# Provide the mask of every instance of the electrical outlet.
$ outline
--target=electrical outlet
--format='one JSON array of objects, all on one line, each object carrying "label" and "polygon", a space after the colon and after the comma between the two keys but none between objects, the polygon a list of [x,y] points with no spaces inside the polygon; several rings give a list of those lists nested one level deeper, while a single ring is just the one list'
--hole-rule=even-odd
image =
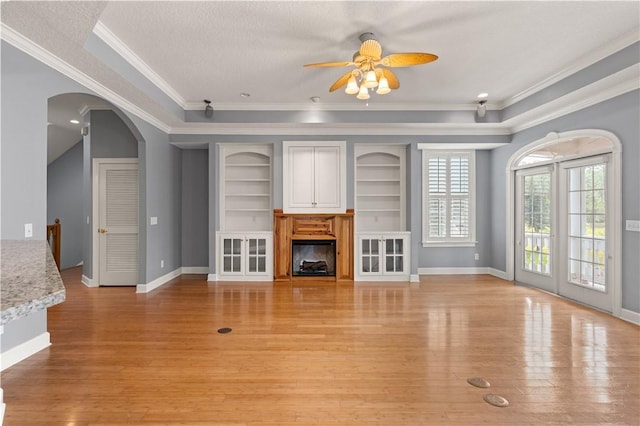
[{"label": "electrical outlet", "polygon": [[157,225],[158,223],[158,218],[156,217],[150,217],[150,225]]},{"label": "electrical outlet", "polygon": [[25,238],[32,238],[33,236],[33,228],[31,223],[27,223],[29,224],[25,224]]},{"label": "electrical outlet", "polygon": [[161,268],[164,268],[164,260],[161,260],[160,264]]},{"label": "electrical outlet", "polygon": [[479,258],[479,253],[475,253],[474,255],[474,259],[477,261],[478,261],[480,257]]}]

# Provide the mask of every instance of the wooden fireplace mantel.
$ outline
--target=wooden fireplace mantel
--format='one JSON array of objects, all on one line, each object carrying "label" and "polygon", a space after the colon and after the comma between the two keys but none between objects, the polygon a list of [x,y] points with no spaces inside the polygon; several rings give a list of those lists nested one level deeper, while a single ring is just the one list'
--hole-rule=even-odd
[{"label": "wooden fireplace mantel", "polygon": [[[311,280],[354,281],[354,209],[349,209],[343,214],[286,214],[280,209],[274,209],[274,281]],[[336,240],[336,277],[305,277],[293,276],[291,260],[292,240],[310,240]]]}]

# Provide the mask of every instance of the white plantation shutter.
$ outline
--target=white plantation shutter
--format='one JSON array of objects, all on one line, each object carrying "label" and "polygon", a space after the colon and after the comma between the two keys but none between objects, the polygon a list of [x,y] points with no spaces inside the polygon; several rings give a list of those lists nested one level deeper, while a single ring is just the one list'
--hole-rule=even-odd
[{"label": "white plantation shutter", "polygon": [[423,243],[472,243],[474,239],[473,215],[473,193],[474,183],[473,179],[475,154],[473,151],[429,151],[425,150],[423,154],[423,186],[424,190],[423,239]]}]

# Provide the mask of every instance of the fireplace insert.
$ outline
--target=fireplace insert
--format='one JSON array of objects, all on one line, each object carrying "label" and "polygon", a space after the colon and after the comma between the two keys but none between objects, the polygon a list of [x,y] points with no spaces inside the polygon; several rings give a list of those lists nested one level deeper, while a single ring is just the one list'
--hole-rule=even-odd
[{"label": "fireplace insert", "polygon": [[335,276],[335,262],[336,254],[335,249],[336,245],[334,240],[292,240],[292,274],[295,276]]}]

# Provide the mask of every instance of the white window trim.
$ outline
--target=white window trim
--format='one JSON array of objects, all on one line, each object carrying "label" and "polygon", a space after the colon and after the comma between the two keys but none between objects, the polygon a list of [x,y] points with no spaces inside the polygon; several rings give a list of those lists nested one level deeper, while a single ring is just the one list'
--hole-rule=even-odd
[{"label": "white window trim", "polygon": [[[476,237],[476,167],[476,149],[457,150],[453,149],[422,149],[422,247],[473,247],[477,244]],[[429,222],[427,189],[428,187],[428,156],[433,153],[442,154],[460,154],[464,153],[469,155],[469,226],[470,230],[469,237],[464,239],[448,237],[444,240],[433,241],[428,239]]]}]

